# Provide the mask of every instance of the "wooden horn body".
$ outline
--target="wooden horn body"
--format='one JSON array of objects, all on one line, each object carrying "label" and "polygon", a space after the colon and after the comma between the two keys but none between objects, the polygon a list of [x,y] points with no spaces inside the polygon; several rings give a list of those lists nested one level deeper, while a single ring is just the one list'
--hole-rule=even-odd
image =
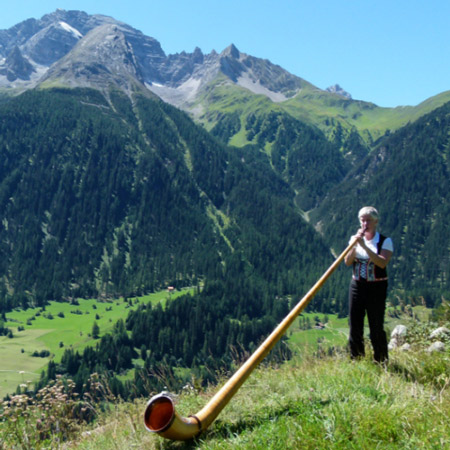
[{"label": "wooden horn body", "polygon": [[311,300],[357,242],[355,238],[300,301],[239,369],[235,373],[203,408],[197,414],[184,418],[177,414],[174,404],[170,395],[162,393],[151,398],[147,404],[144,415],[144,422],[147,429],[165,438],[175,440],[190,440],[208,428],[252,372],[267,355],[284,334],[290,326]]}]

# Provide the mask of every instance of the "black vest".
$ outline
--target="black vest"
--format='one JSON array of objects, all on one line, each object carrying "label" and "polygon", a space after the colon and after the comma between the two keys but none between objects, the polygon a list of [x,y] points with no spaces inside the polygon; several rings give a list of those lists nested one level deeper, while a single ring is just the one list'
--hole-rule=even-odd
[{"label": "black vest", "polygon": [[[387,279],[387,272],[386,268],[381,268],[377,266],[372,262],[367,263],[367,260],[361,260],[357,258],[353,264],[353,279],[357,280],[370,281],[381,281]],[[380,254],[384,242],[387,237],[381,234],[379,236],[379,241],[377,244],[377,254]],[[366,278],[361,278],[361,268],[363,264],[366,264]]]}]

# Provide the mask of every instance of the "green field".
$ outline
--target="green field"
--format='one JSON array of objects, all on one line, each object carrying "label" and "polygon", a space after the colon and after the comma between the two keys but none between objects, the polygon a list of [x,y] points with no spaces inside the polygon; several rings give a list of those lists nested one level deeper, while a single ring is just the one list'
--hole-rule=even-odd
[{"label": "green field", "polygon": [[[329,347],[343,347],[347,345],[349,330],[348,317],[340,318],[334,314],[325,315],[321,313],[303,313],[296,320],[287,332],[288,342],[292,349],[302,353],[309,350],[315,351],[320,344],[325,350]],[[388,306],[385,318],[385,330],[389,341],[392,330],[399,324],[404,324],[404,319],[396,318],[389,314],[389,310],[393,310],[393,308]],[[414,318],[421,322],[427,322],[432,311],[422,306],[416,306],[411,309],[411,318]],[[301,325],[307,318],[311,325],[311,329],[301,329]],[[369,339],[369,331],[367,317],[365,320],[365,337]],[[324,324],[324,328],[316,327],[316,318]]]},{"label": "green field", "polygon": [[[326,316],[326,320],[324,320],[324,315],[320,313],[302,313],[301,317],[297,319],[288,332],[289,342],[293,349],[301,350],[306,348],[315,349],[319,343],[338,346],[345,345],[348,338],[348,318],[338,318],[337,315],[331,314]],[[300,323],[302,318],[309,319],[312,328],[305,330],[300,329]],[[316,327],[316,316],[324,324],[324,328]]]},{"label": "green field", "polygon": [[[7,321],[5,325],[13,331],[14,335],[12,339],[5,336],[0,337],[0,399],[8,393],[14,393],[19,384],[36,381],[52,357],[58,362],[67,347],[82,352],[84,348],[97,342],[91,335],[94,322],[100,327],[100,336],[109,332],[119,319],[125,320],[130,310],[142,303],[164,303],[170,295],[165,291],[143,297],[102,301],[91,299],[87,300],[79,299],[77,305],[66,303],[50,302],[43,311],[41,308],[32,308],[25,310],[16,310],[6,314]],[[303,350],[307,347],[314,350],[320,342],[331,345],[344,345],[347,339],[347,318],[339,319],[334,315],[328,315],[325,329],[314,329],[315,317],[324,322],[324,315],[315,313],[303,313],[301,318],[297,319],[288,331],[289,342],[293,349]],[[43,358],[31,356],[33,352],[39,352],[47,349],[51,356]],[[302,318],[308,318],[312,328],[307,330],[300,329]],[[171,294],[174,299],[188,291],[181,291]],[[24,331],[18,331],[19,327],[24,327]]]},{"label": "green field", "polygon": [[[136,308],[140,303],[164,304],[169,297],[168,292],[163,291],[145,296],[136,298],[101,301],[93,299],[85,300],[79,298],[78,305],[66,303],[51,302],[44,309],[38,308],[30,308],[26,310],[16,310],[6,314],[6,321],[5,326],[13,331],[14,337],[0,336],[0,399],[8,393],[14,393],[19,384],[36,381],[52,357],[58,362],[67,347],[82,352],[86,346],[93,345],[97,342],[91,335],[94,322],[100,327],[100,336],[109,332],[119,319],[125,320],[130,310]],[[51,352],[49,357],[33,357],[32,353],[45,350]],[[192,291],[182,290],[169,294],[173,298]],[[22,332],[17,330],[23,328]]]}]

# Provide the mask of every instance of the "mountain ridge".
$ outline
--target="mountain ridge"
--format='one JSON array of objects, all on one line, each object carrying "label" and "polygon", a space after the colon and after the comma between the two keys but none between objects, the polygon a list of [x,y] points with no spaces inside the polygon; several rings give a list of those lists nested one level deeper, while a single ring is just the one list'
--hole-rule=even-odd
[{"label": "mountain ridge", "polygon": [[[29,19],[6,30],[0,31],[0,89],[4,93],[14,94],[33,87],[53,85],[63,81],[72,88],[79,82],[81,87],[105,87],[105,80],[99,80],[98,73],[90,79],[87,71],[82,77],[73,65],[74,74],[68,68],[69,55],[79,41],[83,41],[89,32],[100,25],[115,25],[124,37],[124,61],[134,60],[133,64],[127,64],[130,71],[124,79],[123,67],[119,71],[122,75],[117,79],[110,73],[111,79],[129,91],[136,80],[165,101],[190,113],[196,121],[210,129],[218,123],[219,119],[208,112],[217,107],[212,94],[223,82],[236,89],[245,89],[252,96],[263,96],[276,104],[281,105],[286,112],[321,129],[329,136],[333,133],[338,122],[348,133],[354,126],[366,141],[375,140],[389,130],[396,129],[450,100],[450,90],[413,107],[381,108],[371,103],[352,99],[350,94],[335,86],[324,90],[270,62],[241,52],[232,43],[220,53],[213,51],[206,55],[197,47],[192,54],[184,52],[166,56],[159,42],[126,24],[108,16],[87,14],[81,11],[67,11],[59,9],[52,13],[44,15],[40,20]],[[66,67],[64,77],[59,78],[51,66],[65,57]]]},{"label": "mountain ridge", "polygon": [[95,85],[103,91],[107,91],[110,85],[114,84],[129,92],[133,84],[144,83],[144,79],[133,52],[123,33],[116,24],[103,24],[89,31],[69,52],[50,67],[45,75],[39,82],[40,86],[52,85],[56,82],[64,86],[77,87],[88,87]]}]

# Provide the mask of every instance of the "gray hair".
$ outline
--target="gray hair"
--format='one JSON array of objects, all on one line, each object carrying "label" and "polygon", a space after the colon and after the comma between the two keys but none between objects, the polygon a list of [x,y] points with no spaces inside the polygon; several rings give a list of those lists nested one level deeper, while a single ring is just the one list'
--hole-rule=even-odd
[{"label": "gray hair", "polygon": [[374,220],[378,220],[379,217],[378,212],[374,207],[370,206],[366,206],[362,208],[361,208],[358,214],[358,216],[359,220],[362,216],[366,215],[370,215]]}]

